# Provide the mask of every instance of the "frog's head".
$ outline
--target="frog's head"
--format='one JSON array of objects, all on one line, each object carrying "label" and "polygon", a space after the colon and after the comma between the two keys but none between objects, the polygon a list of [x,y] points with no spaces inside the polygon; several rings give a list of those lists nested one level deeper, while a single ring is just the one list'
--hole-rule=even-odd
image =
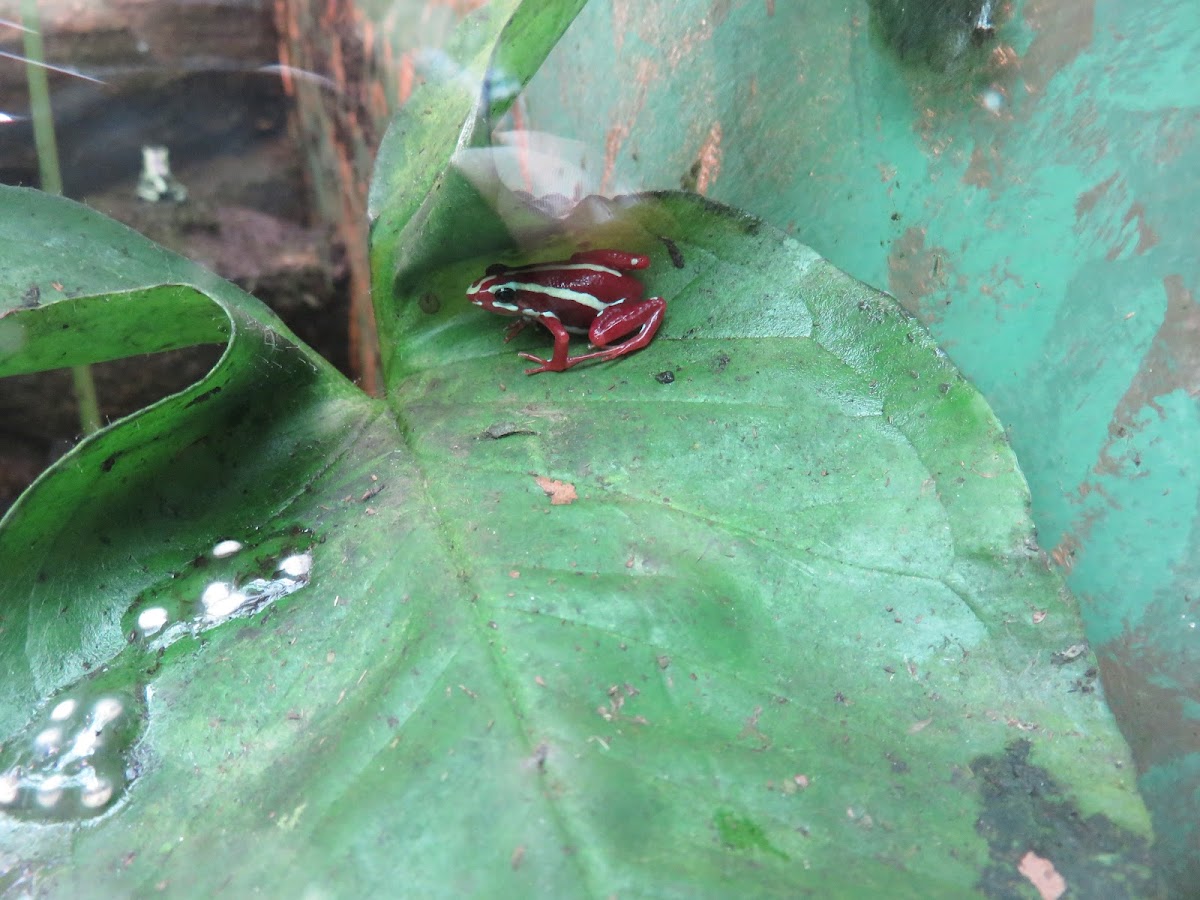
[{"label": "frog's head", "polygon": [[467,290],[467,296],[471,303],[491,312],[508,315],[519,315],[520,311],[516,303],[517,287],[508,268],[501,264],[495,264],[487,268],[484,277],[473,283]]}]

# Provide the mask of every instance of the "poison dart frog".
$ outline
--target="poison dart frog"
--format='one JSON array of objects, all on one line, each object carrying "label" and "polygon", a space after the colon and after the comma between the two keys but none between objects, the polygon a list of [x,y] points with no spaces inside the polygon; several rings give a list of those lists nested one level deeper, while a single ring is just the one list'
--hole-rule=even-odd
[{"label": "poison dart frog", "polygon": [[[522,352],[519,356],[540,365],[525,371],[530,375],[548,371],[560,372],[589,359],[611,360],[647,346],[662,324],[667,302],[657,297],[642,299],[644,287],[636,278],[624,273],[649,267],[650,257],[616,250],[591,250],[575,253],[569,260],[510,267],[499,263],[488,267],[484,276],[466,290],[471,303],[500,315],[520,317],[508,330],[505,341],[510,341],[532,322],[540,322],[554,337],[554,352],[549,360]],[[585,334],[597,350],[571,357],[567,356],[570,333]]]}]

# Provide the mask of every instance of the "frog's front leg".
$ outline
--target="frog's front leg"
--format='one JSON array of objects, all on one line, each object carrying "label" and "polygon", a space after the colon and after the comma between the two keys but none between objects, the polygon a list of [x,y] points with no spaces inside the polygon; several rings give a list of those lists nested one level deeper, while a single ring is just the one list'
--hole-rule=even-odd
[{"label": "frog's front leg", "polygon": [[570,259],[570,263],[578,263],[598,265],[622,271],[629,271],[647,268],[650,264],[650,258],[642,254],[634,254],[612,249],[598,249],[576,252]]},{"label": "frog's front leg", "polygon": [[565,371],[577,361],[568,359],[568,354],[570,335],[557,317],[550,313],[542,313],[537,320],[549,330],[554,338],[554,349],[551,359],[547,360],[526,352],[519,352],[519,357],[538,363],[538,367],[525,370],[525,374],[530,375],[548,371],[561,372]]},{"label": "frog's front leg", "polygon": [[509,343],[515,338],[530,324],[531,320],[525,316],[515,321],[506,329],[506,333],[504,339],[504,343]]}]

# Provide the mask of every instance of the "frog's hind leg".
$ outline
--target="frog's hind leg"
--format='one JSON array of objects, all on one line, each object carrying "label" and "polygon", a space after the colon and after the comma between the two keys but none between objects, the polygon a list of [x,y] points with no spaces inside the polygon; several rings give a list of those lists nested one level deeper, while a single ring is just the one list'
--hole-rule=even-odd
[{"label": "frog's hind leg", "polygon": [[621,271],[628,271],[648,268],[650,264],[650,258],[643,254],[634,254],[623,251],[607,249],[597,249],[577,252],[571,256],[570,262],[605,266]]}]

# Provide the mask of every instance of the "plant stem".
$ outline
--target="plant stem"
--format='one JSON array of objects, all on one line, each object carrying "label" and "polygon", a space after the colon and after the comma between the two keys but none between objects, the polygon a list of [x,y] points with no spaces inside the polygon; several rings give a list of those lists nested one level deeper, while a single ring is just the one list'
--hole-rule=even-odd
[{"label": "plant stem", "polygon": [[72,373],[76,398],[79,407],[80,421],[84,434],[92,434],[99,430],[101,426],[100,414],[94,379],[89,365],[72,366]]},{"label": "plant stem", "polygon": [[[21,7],[22,22],[26,29],[23,36],[31,114],[42,190],[55,195],[62,195],[62,180],[46,69],[41,65],[44,61],[44,54],[37,0],[22,0]],[[90,366],[74,366],[72,372],[81,425],[85,435],[98,431],[101,425],[99,406]]]},{"label": "plant stem", "polygon": [[23,31],[24,51],[27,61],[26,70],[31,112],[42,190],[48,193],[62,195],[62,185],[53,117],[50,100],[47,72],[41,64],[44,60],[44,52],[37,6],[37,0],[22,0],[21,9],[22,22],[27,30]]}]

